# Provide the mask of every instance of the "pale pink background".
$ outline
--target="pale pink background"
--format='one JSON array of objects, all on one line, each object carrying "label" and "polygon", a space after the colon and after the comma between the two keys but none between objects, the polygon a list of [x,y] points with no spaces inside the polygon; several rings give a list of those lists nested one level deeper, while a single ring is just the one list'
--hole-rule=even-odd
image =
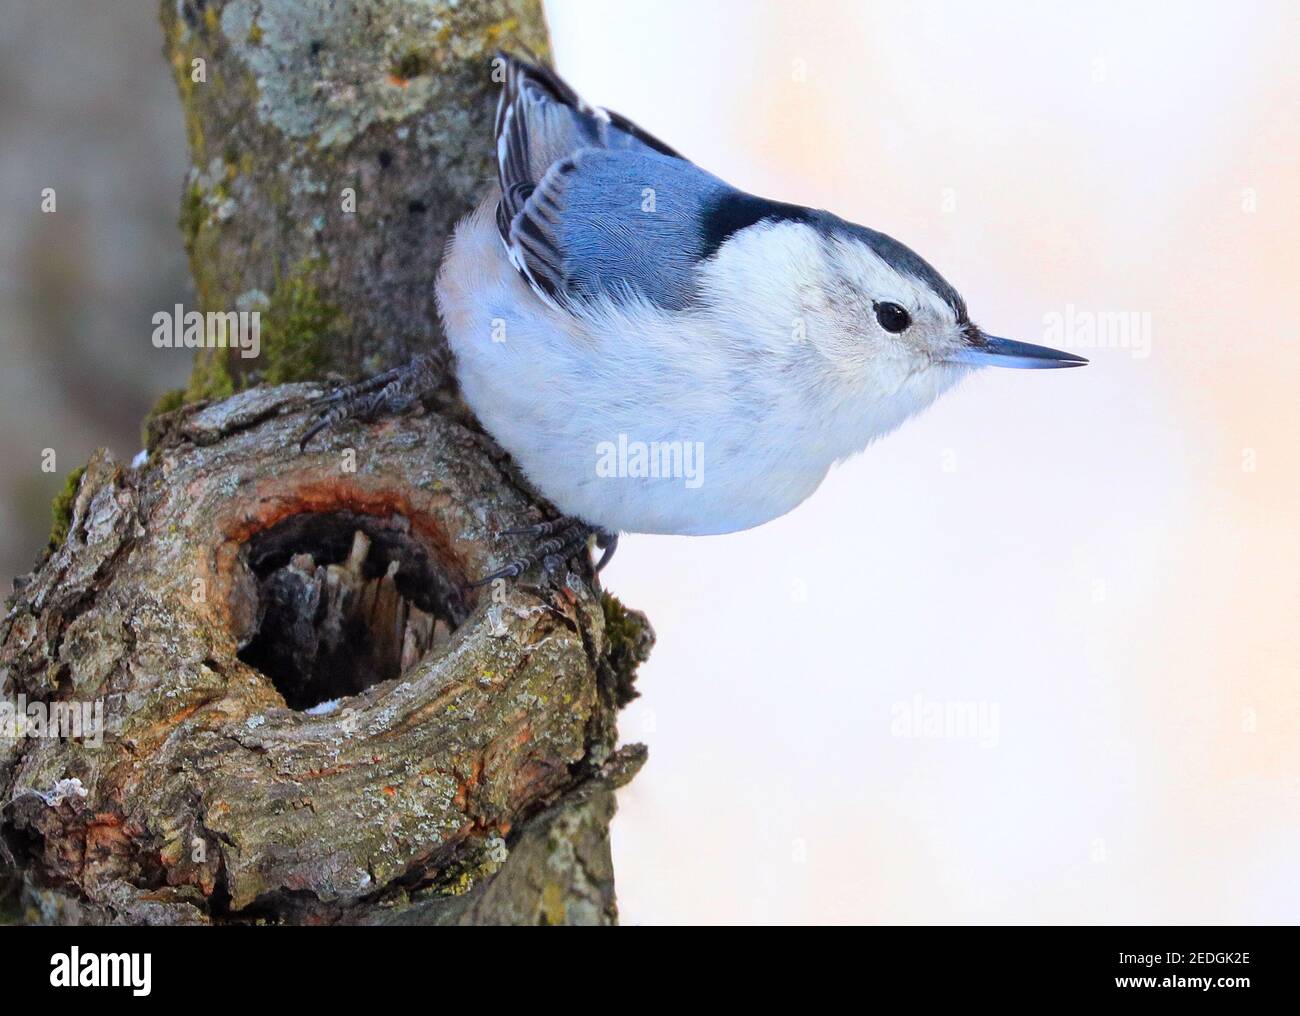
[{"label": "pale pink background", "polygon": [[[976,320],[999,334],[1045,342],[1044,315],[1075,309],[1149,313],[1151,350],[1079,348],[1094,365],[1057,373],[985,372],[834,475],[802,509],[757,531],[714,539],[627,537],[607,583],[654,618],[660,641],[621,729],[652,749],[647,769],[622,795],[614,846],[625,921],[1052,922],[1292,922],[1300,920],[1300,480],[1297,325],[1297,7],[1280,3],[967,4],[685,2],[614,4],[553,0],[548,7],[559,66],[589,98],[633,117],[712,171],[748,190],[833,210],[912,244],[965,293]],[[917,697],[998,707],[996,746],[965,738],[907,739],[891,735],[893,708]]]}]

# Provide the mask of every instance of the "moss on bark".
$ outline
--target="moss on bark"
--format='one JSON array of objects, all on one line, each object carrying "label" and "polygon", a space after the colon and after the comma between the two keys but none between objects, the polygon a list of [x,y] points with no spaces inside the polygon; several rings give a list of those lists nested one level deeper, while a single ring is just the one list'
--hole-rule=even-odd
[{"label": "moss on bark", "polygon": [[66,479],[63,487],[53,500],[51,506],[52,524],[48,543],[51,549],[57,549],[66,540],[72,516],[73,507],[80,481],[85,471],[85,466],[73,470]]}]

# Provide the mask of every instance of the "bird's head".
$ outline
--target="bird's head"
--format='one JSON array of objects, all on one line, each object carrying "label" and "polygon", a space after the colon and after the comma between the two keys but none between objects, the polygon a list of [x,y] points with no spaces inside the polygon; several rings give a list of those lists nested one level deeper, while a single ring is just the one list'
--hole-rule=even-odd
[{"label": "bird's head", "polygon": [[[908,377],[926,372],[926,368],[967,368],[990,366],[1017,368],[1056,368],[1086,365],[1087,359],[1066,352],[989,335],[971,322],[964,299],[933,267],[906,246],[881,233],[840,220],[828,213],[815,213],[804,225],[815,232],[820,250],[812,274],[818,277],[817,284],[809,287],[819,327],[810,330],[809,340],[820,345],[830,367],[846,378],[881,375]],[[940,373],[959,374],[960,370],[945,370]]]}]

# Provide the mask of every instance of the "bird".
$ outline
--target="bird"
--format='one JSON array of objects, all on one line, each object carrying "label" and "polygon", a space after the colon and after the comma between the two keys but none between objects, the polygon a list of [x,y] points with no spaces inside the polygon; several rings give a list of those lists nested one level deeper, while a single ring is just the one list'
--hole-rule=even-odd
[{"label": "bird", "polygon": [[[617,112],[588,104],[549,66],[502,52],[495,61],[503,79],[494,125],[496,181],[453,231],[436,280],[437,303],[461,395],[478,420],[561,516],[508,532],[542,538],[533,551],[480,580],[515,577],[544,560],[567,556],[594,536],[606,564],[621,534],[715,535],[750,529],[786,514],[813,494],[833,466],[861,452],[980,367],[1064,368],[1088,363],[1074,354],[990,335],[971,322],[964,299],[926,260],[892,237],[824,211],[749,194],[713,175]],[[372,379],[366,412],[407,399],[427,363]],[[350,414],[358,393],[354,389],[321,425]]]}]

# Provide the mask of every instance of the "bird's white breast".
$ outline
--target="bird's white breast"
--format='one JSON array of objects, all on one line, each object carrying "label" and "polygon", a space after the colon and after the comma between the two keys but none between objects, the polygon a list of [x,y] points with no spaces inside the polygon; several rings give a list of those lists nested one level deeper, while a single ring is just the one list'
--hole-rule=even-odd
[{"label": "bird's white breast", "polygon": [[[714,290],[698,311],[667,312],[648,304],[603,300],[577,315],[546,306],[510,266],[493,222],[494,196],[461,223],[449,248],[438,282],[439,306],[465,398],[485,427],[518,462],[532,483],[562,511],[610,531],[703,535],[747,529],[790,511],[814,491],[831,466],[933,399],[957,377],[941,371],[919,384],[906,377],[882,378],[879,396],[863,403],[818,390],[816,372],[802,367],[808,353],[792,347],[791,316],[795,292],[729,293],[745,284],[743,246],[708,263],[704,291]],[[793,233],[781,240],[797,247],[802,241]]]}]

